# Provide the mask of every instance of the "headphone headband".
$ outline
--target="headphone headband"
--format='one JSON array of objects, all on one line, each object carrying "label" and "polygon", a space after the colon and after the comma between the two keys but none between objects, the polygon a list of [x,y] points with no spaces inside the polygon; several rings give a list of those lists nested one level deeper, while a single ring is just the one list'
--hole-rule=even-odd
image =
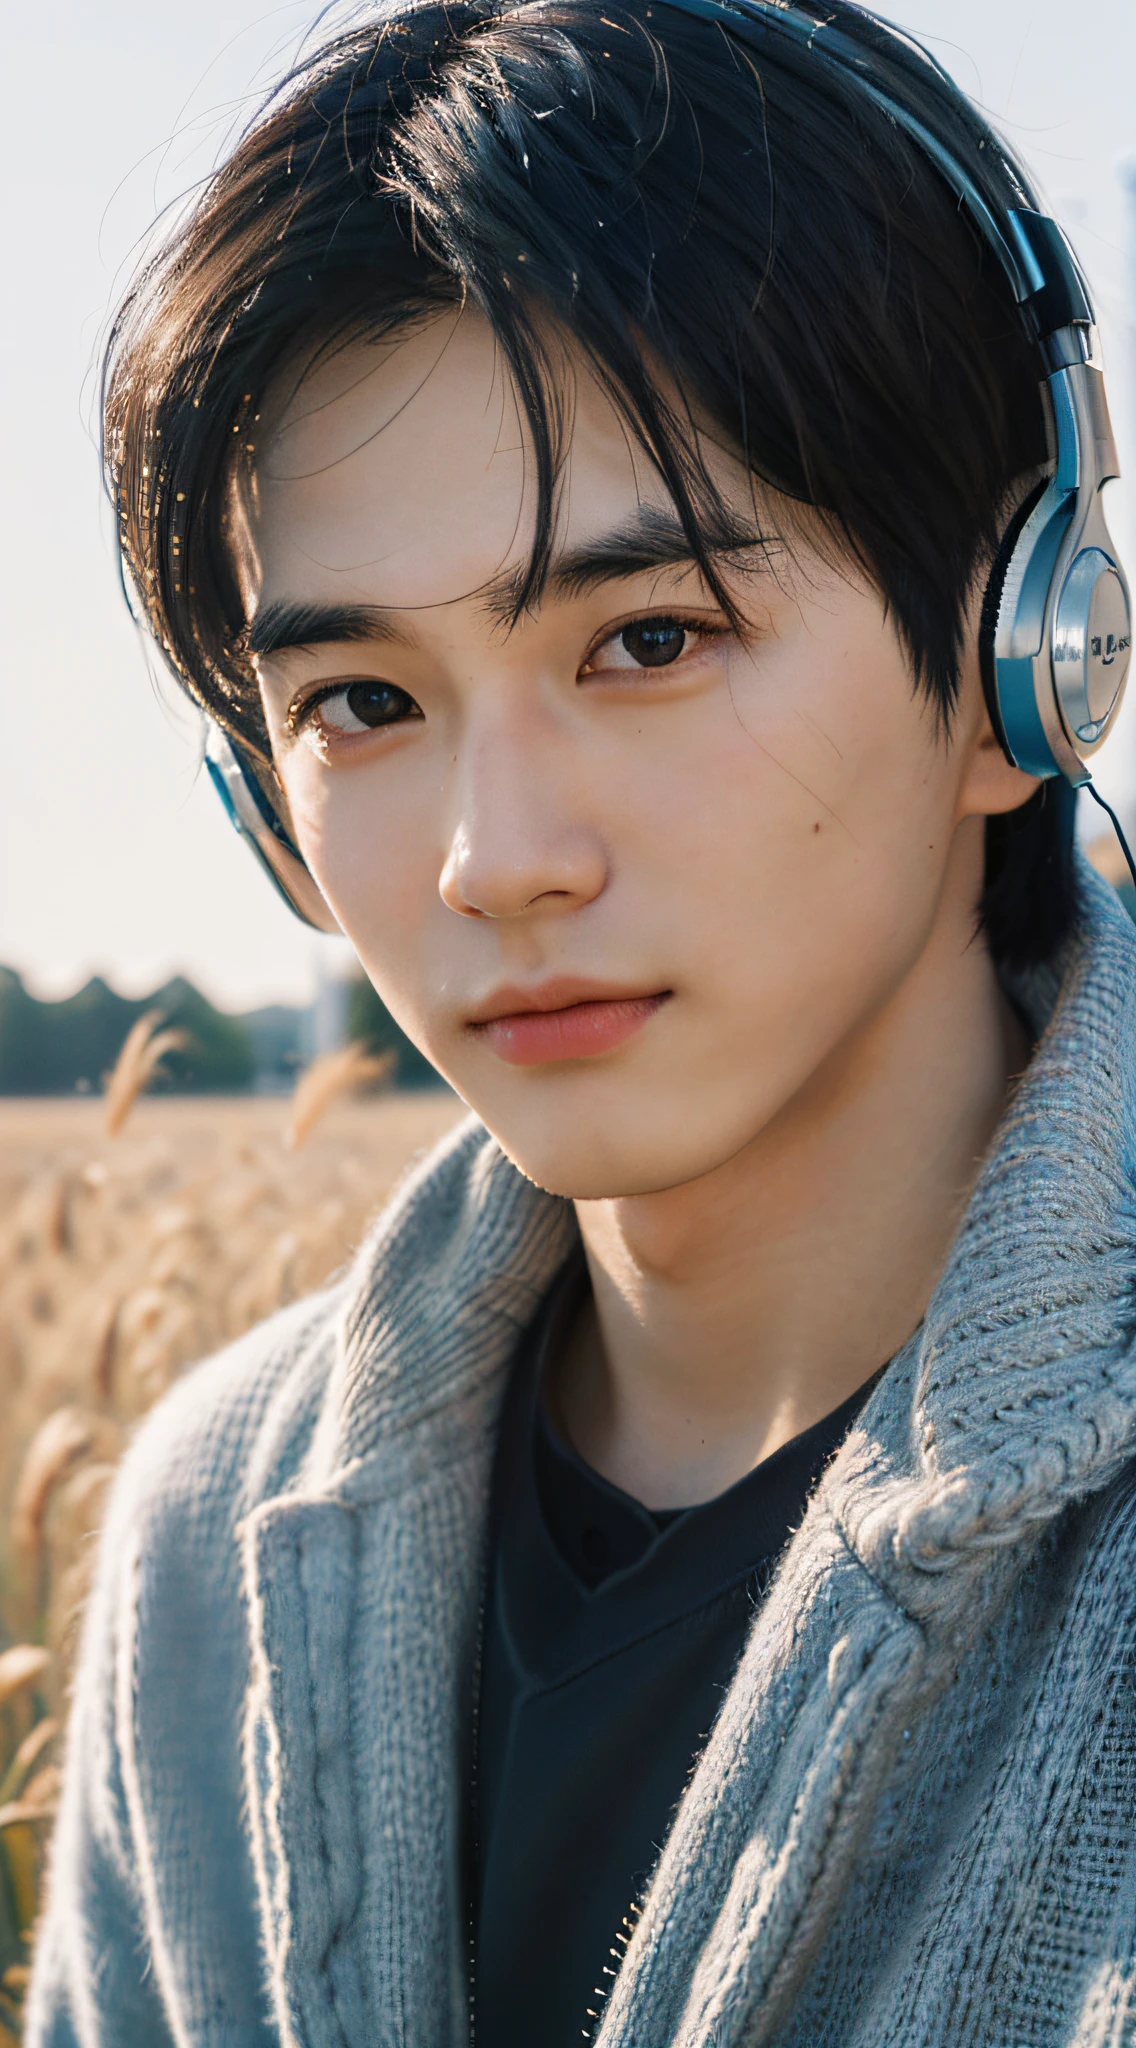
[{"label": "headphone headband", "polygon": [[[752,28],[785,35],[851,77],[859,90],[914,142],[956,195],[1001,266],[1017,304],[1028,309],[1037,341],[1072,325],[1090,327],[1094,320],[1086,282],[1067,239],[1056,222],[1042,212],[1024,169],[993,130],[981,123],[978,148],[992,148],[1015,189],[1019,204],[1006,208],[1003,223],[958,157],[908,108],[871,75],[871,54],[828,21],[818,21],[788,0],[663,0],[681,12],[715,22],[748,42]],[[918,58],[971,124],[975,123],[975,108],[929,51],[890,25],[867,16],[882,33]]]}]

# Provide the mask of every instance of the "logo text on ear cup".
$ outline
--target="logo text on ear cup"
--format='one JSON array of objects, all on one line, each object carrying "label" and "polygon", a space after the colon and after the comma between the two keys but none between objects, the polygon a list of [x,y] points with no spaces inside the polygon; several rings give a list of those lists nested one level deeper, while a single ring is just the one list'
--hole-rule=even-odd
[{"label": "logo text on ear cup", "polygon": [[1093,744],[1099,739],[1125,679],[1131,647],[1131,631],[1126,590],[1112,558],[1100,547],[1087,547],[1077,555],[1066,574],[1054,616],[1052,644],[1053,675],[1062,716],[1070,733],[1084,744]]},{"label": "logo text on ear cup", "polygon": [[1098,634],[1092,636],[1090,642],[1091,654],[1102,661],[1103,665],[1108,666],[1116,659],[1117,654],[1128,650],[1130,643],[1130,636],[1125,634],[1118,637],[1112,633],[1108,633],[1102,646],[1102,636]]}]

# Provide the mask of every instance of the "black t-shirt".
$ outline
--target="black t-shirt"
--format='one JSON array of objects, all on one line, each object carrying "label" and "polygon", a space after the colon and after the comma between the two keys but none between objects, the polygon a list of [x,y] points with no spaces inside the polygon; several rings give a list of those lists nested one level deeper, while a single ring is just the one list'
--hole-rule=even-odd
[{"label": "black t-shirt", "polygon": [[714,1500],[688,1509],[653,1513],[591,1470],[555,1432],[541,1400],[542,1367],[565,1331],[587,1284],[582,1262],[572,1262],[521,1350],[507,1399],[495,1467],[477,1744],[474,1854],[477,2038],[489,2048],[575,2048],[595,2030],[635,1913],[684,1789],[736,1667],[755,1608],[821,1471],[849,1428],[874,1381]]}]

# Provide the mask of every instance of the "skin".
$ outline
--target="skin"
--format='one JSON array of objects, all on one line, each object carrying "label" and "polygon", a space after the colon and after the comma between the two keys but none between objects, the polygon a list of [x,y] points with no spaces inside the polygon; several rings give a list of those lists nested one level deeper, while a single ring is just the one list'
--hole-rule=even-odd
[{"label": "skin", "polygon": [[[747,622],[734,633],[692,566],[679,562],[557,586],[511,628],[501,618],[501,592],[527,556],[533,490],[525,437],[488,328],[468,312],[441,316],[391,344],[347,346],[268,397],[255,475],[238,490],[241,576],[254,637],[270,641],[286,606],[370,606],[368,637],[276,648],[258,661],[264,708],[294,830],[310,868],[386,1004],[531,1179],[575,1201],[594,1289],[555,1371],[550,1395],[562,1427],[591,1465],[652,1507],[708,1499],[853,1392],[902,1344],[921,1318],[1025,1048],[975,929],[986,814],[1019,806],[1034,786],[1001,756],[984,711],[972,621],[949,742],[919,692],[879,595],[797,533],[792,545],[731,558],[727,579]],[[564,352],[573,423],[556,546],[567,556],[667,505],[666,493],[584,367]],[[630,1037],[599,1053],[516,1066],[485,1016],[565,975],[622,996],[658,998]],[[703,454],[741,521],[756,517],[751,482],[708,435]],[[358,680],[394,686],[395,721],[374,729],[353,716],[345,691]],[[644,667],[620,638],[629,622],[657,620],[672,662]]]}]

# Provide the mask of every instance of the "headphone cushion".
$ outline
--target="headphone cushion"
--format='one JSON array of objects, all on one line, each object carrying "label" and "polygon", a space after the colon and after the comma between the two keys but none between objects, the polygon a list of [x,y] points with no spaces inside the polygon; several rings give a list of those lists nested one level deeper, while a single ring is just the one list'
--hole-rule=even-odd
[{"label": "headphone cushion", "polygon": [[983,596],[979,629],[979,658],[984,695],[994,731],[1008,759],[1013,763],[1013,757],[1008,746],[998,687],[995,645],[1002,600],[1010,566],[1022,533],[1033,511],[1048,487],[1048,478],[1041,480],[1027,495],[1015,511],[1005,530],[989,572]]}]

